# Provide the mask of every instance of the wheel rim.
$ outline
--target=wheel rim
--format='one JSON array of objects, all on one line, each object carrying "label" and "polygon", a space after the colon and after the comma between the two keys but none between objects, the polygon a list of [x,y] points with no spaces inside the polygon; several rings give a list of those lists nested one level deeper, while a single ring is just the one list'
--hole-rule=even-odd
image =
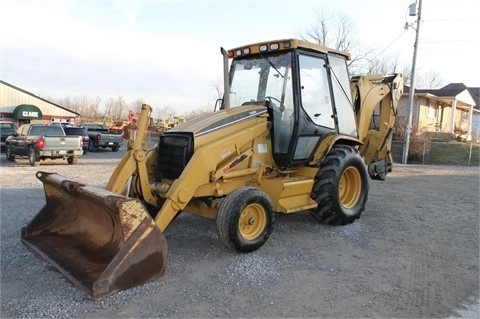
[{"label": "wheel rim", "polygon": [[361,175],[359,171],[356,167],[350,166],[345,169],[342,174],[340,178],[339,189],[339,198],[342,205],[346,208],[351,208],[356,205],[360,197],[362,185],[361,181]]},{"label": "wheel rim", "polygon": [[243,211],[240,216],[238,225],[241,236],[248,240],[252,240],[258,238],[264,230],[266,226],[267,221],[266,214],[265,210],[262,205],[258,204],[249,204]]}]

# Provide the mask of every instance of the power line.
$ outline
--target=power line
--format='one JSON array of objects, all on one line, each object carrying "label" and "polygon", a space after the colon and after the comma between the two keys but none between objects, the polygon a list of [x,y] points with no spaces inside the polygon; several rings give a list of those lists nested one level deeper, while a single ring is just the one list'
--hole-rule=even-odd
[{"label": "power line", "polygon": [[423,19],[422,22],[450,22],[467,21],[479,21],[480,19],[480,18],[457,18],[453,19],[454,18],[450,19]]},{"label": "power line", "polygon": [[424,40],[420,41],[420,43],[425,44],[438,44],[453,43],[451,44],[458,43],[476,43],[480,42],[480,40],[475,40],[469,39],[471,40]]},{"label": "power line", "polygon": [[402,30],[404,31],[398,36],[379,53],[378,52],[377,57],[384,53],[386,50],[396,42],[405,34],[406,30]]}]

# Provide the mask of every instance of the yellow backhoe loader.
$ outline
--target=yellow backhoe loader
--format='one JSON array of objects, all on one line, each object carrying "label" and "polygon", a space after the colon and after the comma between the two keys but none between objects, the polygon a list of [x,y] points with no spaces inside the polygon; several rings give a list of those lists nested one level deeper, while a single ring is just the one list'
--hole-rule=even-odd
[{"label": "yellow backhoe loader", "polygon": [[250,252],[260,248],[268,239],[273,229],[275,212],[287,214],[309,211],[323,224],[344,225],[355,221],[364,210],[367,199],[369,178],[383,180],[392,167],[390,147],[398,100],[402,93],[403,80],[401,75],[348,77],[347,64],[349,54],[296,39],[287,39],[247,45],[227,51],[222,48],[224,71],[224,98],[218,101],[214,112],[183,123],[161,134],[158,146],[147,149],[146,134],[152,108],[143,104],[134,140],[128,140],[128,149],[113,173],[105,189],[90,187],[54,173],[38,172],[37,176],[45,186],[46,204],[31,222],[22,229],[21,240],[73,282],[87,291],[90,299],[99,300],[117,291],[160,278],[165,272],[167,256],[167,244],[163,233],[179,213],[186,212],[215,220],[220,241],[227,247],[237,252]]}]

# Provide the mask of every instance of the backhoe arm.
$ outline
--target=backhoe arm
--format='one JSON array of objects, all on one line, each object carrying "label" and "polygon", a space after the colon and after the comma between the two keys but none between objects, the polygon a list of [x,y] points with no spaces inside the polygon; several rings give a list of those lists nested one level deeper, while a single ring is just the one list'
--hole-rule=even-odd
[{"label": "backhoe arm", "polygon": [[391,170],[391,164],[393,160],[391,154],[391,142],[397,111],[397,104],[403,92],[403,76],[400,74],[384,77],[376,75],[372,75],[356,77],[352,79],[352,94],[354,101],[359,136],[359,140],[363,143],[359,148],[360,153],[363,155],[365,162],[369,167],[369,174],[374,179],[384,179],[386,174]]}]

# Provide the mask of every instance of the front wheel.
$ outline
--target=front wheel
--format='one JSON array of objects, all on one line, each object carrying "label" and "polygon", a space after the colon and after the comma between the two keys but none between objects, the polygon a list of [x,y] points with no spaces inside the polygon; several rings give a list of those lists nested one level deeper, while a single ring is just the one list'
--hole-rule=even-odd
[{"label": "front wheel", "polygon": [[271,201],[267,194],[257,188],[251,187],[241,187],[227,195],[220,205],[216,221],[216,226],[218,235],[223,244],[232,250],[240,252],[251,252],[261,247],[268,239],[273,229],[274,214]]},{"label": "front wheel", "polygon": [[318,204],[317,209],[312,212],[314,217],[322,223],[333,225],[343,225],[351,223],[360,217],[365,208],[365,206],[368,196],[368,176],[365,164],[362,157],[356,149],[352,147],[343,145],[333,146],[331,151],[326,156],[315,178],[315,182],[311,196]]},{"label": "front wheel", "polygon": [[14,161],[15,158],[12,151],[12,147],[11,145],[7,145],[6,154],[6,159],[9,161]]}]

